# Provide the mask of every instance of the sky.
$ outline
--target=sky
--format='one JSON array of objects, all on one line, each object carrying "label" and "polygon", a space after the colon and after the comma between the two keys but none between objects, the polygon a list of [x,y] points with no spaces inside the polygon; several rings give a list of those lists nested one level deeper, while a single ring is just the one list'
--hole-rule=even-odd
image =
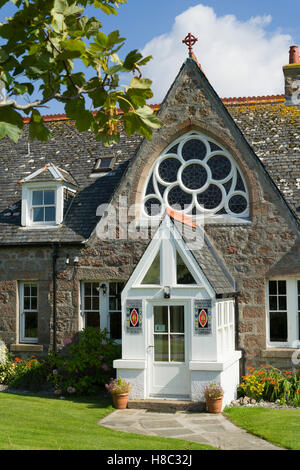
[{"label": "sky", "polygon": [[[290,46],[295,44],[300,46],[300,30],[299,26],[300,8],[300,0],[128,0],[127,4],[121,5],[117,16],[102,15],[98,10],[89,8],[88,13],[97,17],[103,23],[103,32],[108,33],[119,28],[121,36],[126,38],[126,44],[119,54],[123,59],[131,49],[138,49],[145,55],[152,55],[153,59],[142,70],[145,77],[152,79],[154,96],[148,103],[160,103],[174,80],[182,64],[188,55],[187,47],[181,42],[189,31],[199,39],[194,48],[194,52],[210,82],[220,97],[250,96],[280,94],[284,92],[284,84],[282,66],[288,63]],[[51,101],[50,108],[40,112],[44,114],[64,113],[62,104]],[[12,7],[3,7],[0,11],[0,19],[11,14]]]}]

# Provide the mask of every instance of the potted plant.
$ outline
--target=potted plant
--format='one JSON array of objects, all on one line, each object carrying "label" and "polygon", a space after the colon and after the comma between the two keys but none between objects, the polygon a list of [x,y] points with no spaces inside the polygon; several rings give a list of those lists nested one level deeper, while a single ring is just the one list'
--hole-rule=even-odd
[{"label": "potted plant", "polygon": [[120,377],[119,377],[115,379],[111,379],[110,383],[105,385],[106,390],[110,392],[112,395],[113,400],[113,404],[116,409],[125,409],[127,406],[129,393],[130,391],[130,383],[125,381]]},{"label": "potted plant", "polygon": [[215,383],[211,382],[204,389],[204,395],[206,400],[207,410],[210,413],[220,413],[222,410],[224,391],[220,385],[220,384]]}]

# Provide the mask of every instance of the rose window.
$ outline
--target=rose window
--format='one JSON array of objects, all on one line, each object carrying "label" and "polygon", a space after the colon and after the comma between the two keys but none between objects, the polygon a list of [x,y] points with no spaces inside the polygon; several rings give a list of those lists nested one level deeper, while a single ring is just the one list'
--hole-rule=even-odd
[{"label": "rose window", "polygon": [[145,185],[143,201],[143,208],[144,216],[150,217],[162,215],[167,207],[190,215],[203,214],[207,217],[226,216],[233,218],[247,218],[249,214],[249,204],[248,193],[244,179],[233,157],[223,148],[215,142],[201,134],[193,132],[182,137],[167,148],[155,162]]}]

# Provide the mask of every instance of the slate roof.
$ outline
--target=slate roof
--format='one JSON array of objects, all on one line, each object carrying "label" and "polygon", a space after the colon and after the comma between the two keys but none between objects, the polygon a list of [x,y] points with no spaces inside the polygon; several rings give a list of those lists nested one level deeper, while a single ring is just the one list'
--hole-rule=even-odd
[{"label": "slate roof", "polygon": [[171,216],[174,224],[178,230],[190,251],[217,295],[228,294],[233,294],[237,292],[236,283],[227,269],[225,264],[215,249],[210,240],[201,228],[193,226],[188,223],[183,223]]},{"label": "slate roof", "polygon": [[[82,242],[89,237],[97,222],[96,210],[99,205],[109,202],[131,158],[135,153],[142,138],[138,136],[129,138],[122,135],[119,144],[111,148],[104,148],[101,143],[95,141],[94,136],[91,132],[78,133],[74,124],[71,120],[62,119],[58,121],[54,120],[46,123],[52,131],[53,137],[46,143],[35,141],[30,143],[30,154],[28,154],[28,131],[26,123],[24,134],[16,144],[5,138],[0,141],[0,245],[14,244],[58,242],[75,243]],[[18,181],[51,162],[67,172],[78,186],[78,190],[67,213],[66,217],[60,227],[52,229],[33,229],[21,227],[21,185]],[[113,170],[96,179],[90,177],[97,158],[108,157],[113,157]]]},{"label": "slate roof", "polygon": [[[130,160],[135,154],[142,140],[140,136],[127,137],[123,135],[119,144],[105,149],[100,142],[96,142],[91,132],[78,133],[73,122],[64,116],[52,117],[45,120],[54,135],[47,143],[36,141],[30,143],[30,151],[28,155],[28,131],[26,123],[24,134],[16,145],[7,138],[0,140],[0,244],[52,243],[54,242],[81,243],[89,237],[97,222],[96,210],[100,204],[109,202],[123,175]],[[296,217],[300,220],[300,112],[297,107],[285,107],[283,96],[272,97],[235,99],[223,99],[224,104],[261,161]],[[50,230],[21,228],[21,185],[17,182],[47,164],[52,163],[68,173],[78,184],[78,191],[61,226]],[[96,179],[90,177],[96,160],[104,157],[113,157],[112,171]]]}]

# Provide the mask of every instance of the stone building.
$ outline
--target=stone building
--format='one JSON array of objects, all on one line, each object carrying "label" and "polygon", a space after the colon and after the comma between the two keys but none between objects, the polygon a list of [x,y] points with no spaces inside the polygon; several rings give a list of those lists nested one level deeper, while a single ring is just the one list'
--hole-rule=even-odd
[{"label": "stone building", "polygon": [[109,148],[102,147],[89,132],[78,133],[73,122],[64,115],[45,116],[45,121],[53,136],[47,143],[28,141],[28,128],[16,145],[4,138],[0,142],[0,337],[16,355],[36,354],[45,357],[50,350],[62,348],[65,340],[87,326],[108,328],[112,337],[122,342],[122,357],[114,362],[118,374],[132,382],[132,397],[179,396],[194,400],[200,399],[203,385],[212,380],[221,382],[226,391],[225,404],[233,398],[237,384],[247,365],[271,364],[281,368],[293,368],[299,347],[300,277],[300,133],[299,106],[300,60],[297,46],[290,49],[290,64],[283,67],[286,87],[283,95],[245,98],[219,98],[191,52],[185,61],[164,100],[157,108],[163,126],[153,134],[151,141],[123,135],[119,144]]}]

